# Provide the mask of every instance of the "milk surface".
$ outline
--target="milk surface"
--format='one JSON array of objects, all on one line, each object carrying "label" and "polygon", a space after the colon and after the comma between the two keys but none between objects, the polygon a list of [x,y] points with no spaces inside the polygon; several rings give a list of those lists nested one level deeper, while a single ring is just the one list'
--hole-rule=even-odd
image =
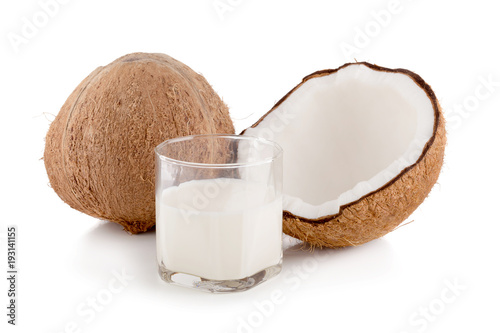
[{"label": "milk surface", "polygon": [[281,241],[282,237],[282,197],[275,194],[274,188],[264,183],[257,183],[238,179],[220,178],[214,179],[189,181],[177,186],[170,187],[157,194],[157,213],[156,228],[158,263],[171,271],[190,274],[212,280],[228,280],[245,278],[280,262],[282,255]]}]

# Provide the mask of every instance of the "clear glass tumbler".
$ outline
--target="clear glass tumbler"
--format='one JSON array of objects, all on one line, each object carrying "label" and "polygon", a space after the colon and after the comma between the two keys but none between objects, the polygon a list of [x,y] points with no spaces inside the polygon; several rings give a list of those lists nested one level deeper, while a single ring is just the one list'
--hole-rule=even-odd
[{"label": "clear glass tumbler", "polygon": [[216,293],[247,290],[279,274],[282,263],[282,149],[275,143],[256,137],[216,134],[212,135],[197,135],[167,140],[156,147],[156,226],[157,258],[160,276],[166,282]]}]

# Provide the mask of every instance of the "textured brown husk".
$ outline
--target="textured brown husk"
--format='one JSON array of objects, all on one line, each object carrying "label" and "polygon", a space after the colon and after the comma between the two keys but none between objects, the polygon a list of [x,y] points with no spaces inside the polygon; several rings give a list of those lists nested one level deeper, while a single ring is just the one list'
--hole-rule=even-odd
[{"label": "textured brown husk", "polygon": [[360,245],[385,235],[393,230],[410,215],[425,199],[438,179],[443,162],[446,140],[445,123],[441,109],[434,93],[430,87],[419,75],[404,69],[390,69],[363,62],[361,63],[348,63],[336,69],[319,71],[306,76],[299,85],[294,88],[288,93],[267,113],[251,127],[256,127],[267,115],[275,109],[306,81],[319,77],[332,74],[347,66],[360,65],[367,66],[373,70],[407,75],[426,93],[432,104],[435,115],[433,135],[429,140],[417,162],[409,166],[384,186],[356,201],[340,207],[339,213],[331,216],[326,216],[313,220],[300,217],[287,211],[283,211],[283,232],[318,247],[339,247]]},{"label": "textured brown husk", "polygon": [[182,63],[164,54],[133,53],[122,57],[104,67],[99,67],[80,83],[66,101],[47,133],[44,160],[51,186],[60,197],[73,208],[92,216],[119,223],[130,233],[144,232],[155,225],[154,163],[154,147],[165,140],[176,137],[195,134],[234,133],[234,128],[227,107],[204,78]]}]

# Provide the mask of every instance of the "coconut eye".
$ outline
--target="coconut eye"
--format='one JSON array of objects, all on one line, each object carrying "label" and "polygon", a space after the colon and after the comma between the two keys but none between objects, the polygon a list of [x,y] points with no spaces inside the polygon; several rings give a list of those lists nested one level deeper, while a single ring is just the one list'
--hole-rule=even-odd
[{"label": "coconut eye", "polygon": [[283,173],[284,211],[284,231],[288,234],[317,246],[332,247],[358,245],[382,236],[393,230],[421,204],[437,180],[442,165],[446,138],[443,117],[437,100],[431,88],[416,74],[406,70],[394,70],[365,63],[352,63],[333,70],[319,71],[308,76],[282,99],[263,117],[243,134],[263,137],[277,142],[284,150]]}]

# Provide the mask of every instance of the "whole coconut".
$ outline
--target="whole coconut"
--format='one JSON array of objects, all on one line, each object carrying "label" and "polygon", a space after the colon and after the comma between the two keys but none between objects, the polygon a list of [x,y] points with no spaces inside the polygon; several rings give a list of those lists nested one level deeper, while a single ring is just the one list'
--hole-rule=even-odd
[{"label": "whole coconut", "polygon": [[154,147],[165,140],[176,137],[195,134],[234,133],[234,128],[227,107],[204,78],[182,63],[164,54],[133,53],[122,57],[103,67],[99,67],[83,80],[68,98],[48,131],[44,155],[44,162],[51,185],[60,198],[73,208],[94,217],[120,223],[129,233],[143,232],[155,226],[154,157]]}]

